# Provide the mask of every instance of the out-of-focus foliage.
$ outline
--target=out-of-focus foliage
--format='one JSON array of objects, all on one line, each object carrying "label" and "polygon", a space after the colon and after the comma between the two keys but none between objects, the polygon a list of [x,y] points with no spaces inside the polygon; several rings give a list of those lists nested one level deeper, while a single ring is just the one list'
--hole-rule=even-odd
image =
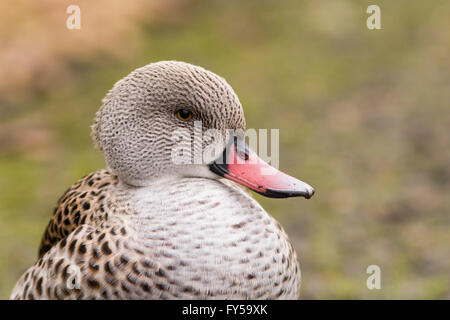
[{"label": "out-of-focus foliage", "polygon": [[[361,1],[357,0],[275,1],[106,1],[41,1],[2,1],[0,8],[0,298],[7,298],[16,280],[36,259],[39,240],[59,196],[79,177],[104,166],[102,155],[92,147],[90,125],[102,98],[115,82],[136,68],[155,61],[173,59],[194,63],[224,76],[237,92],[245,109],[248,128],[280,128],[280,169],[314,185],[317,194],[309,201],[301,199],[275,200],[257,197],[266,209],[281,221],[293,241],[301,260],[303,278],[302,297],[310,298],[449,298],[450,244],[449,220],[450,202],[450,1]],[[382,9],[382,30],[371,31],[366,28],[366,6],[377,3]],[[66,28],[66,6],[79,4],[82,12],[82,29],[71,31]],[[366,267],[373,264],[380,265],[382,272],[382,290],[366,289]]]}]

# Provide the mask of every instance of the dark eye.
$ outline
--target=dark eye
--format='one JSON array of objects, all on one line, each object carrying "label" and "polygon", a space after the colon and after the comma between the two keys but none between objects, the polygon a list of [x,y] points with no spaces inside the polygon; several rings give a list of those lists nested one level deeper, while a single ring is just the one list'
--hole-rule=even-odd
[{"label": "dark eye", "polygon": [[192,112],[189,111],[185,109],[181,109],[177,111],[176,114],[179,119],[183,121],[189,121],[192,117],[193,116]]}]

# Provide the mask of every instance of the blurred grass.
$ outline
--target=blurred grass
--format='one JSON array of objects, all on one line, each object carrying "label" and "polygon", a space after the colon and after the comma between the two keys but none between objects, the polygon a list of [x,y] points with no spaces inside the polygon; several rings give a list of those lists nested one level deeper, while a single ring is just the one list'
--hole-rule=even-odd
[{"label": "blurred grass", "polygon": [[[90,125],[102,98],[115,82],[136,68],[153,61],[175,59],[203,66],[225,77],[238,94],[244,107],[248,128],[280,128],[280,166],[282,170],[312,184],[317,194],[310,200],[272,200],[255,196],[271,214],[281,221],[293,241],[301,260],[303,277],[302,298],[377,298],[450,299],[450,242],[449,229],[450,193],[450,59],[450,3],[446,1],[377,1],[382,11],[382,30],[370,31],[365,26],[367,1],[203,1],[102,2],[95,5],[79,0],[82,12],[82,30],[69,32],[65,27],[65,8],[72,3],[45,0],[45,10],[36,5],[28,8],[25,15],[11,14],[24,6],[24,1],[3,3],[0,17],[6,16],[0,37],[0,69],[4,73],[0,79],[0,288],[0,298],[7,298],[16,280],[35,261],[40,238],[56,201],[65,189],[83,175],[104,166],[102,156],[91,146]],[[366,267],[372,264],[380,265],[382,272],[382,290],[366,289]]]}]

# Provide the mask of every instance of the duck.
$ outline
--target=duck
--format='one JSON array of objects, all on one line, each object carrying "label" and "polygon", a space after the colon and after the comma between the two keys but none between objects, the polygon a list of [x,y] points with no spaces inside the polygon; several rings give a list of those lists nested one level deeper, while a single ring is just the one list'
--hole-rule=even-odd
[{"label": "duck", "polygon": [[[225,79],[201,67],[178,61],[160,61],[138,68],[116,83],[103,99],[92,126],[92,135],[95,146],[104,154],[107,168],[88,174],[70,187],[60,198],[42,238],[37,261],[20,278],[13,289],[11,299],[299,299],[301,271],[295,250],[282,226],[252,197],[249,190],[270,198],[302,197],[309,199],[316,192],[310,185],[280,171],[262,160],[247,144],[242,134],[247,129],[243,109],[236,94]],[[204,151],[200,161],[193,161],[192,146]],[[209,137],[196,140],[192,138],[197,131]]]}]

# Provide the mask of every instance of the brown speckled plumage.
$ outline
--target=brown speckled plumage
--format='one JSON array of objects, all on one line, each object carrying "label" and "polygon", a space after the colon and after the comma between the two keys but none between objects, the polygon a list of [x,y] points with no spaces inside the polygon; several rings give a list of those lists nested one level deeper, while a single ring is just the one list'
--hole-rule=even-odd
[{"label": "brown speckled plumage", "polygon": [[57,243],[68,236],[74,230],[79,226],[87,223],[91,223],[95,225],[107,219],[108,215],[105,209],[105,205],[110,198],[110,191],[118,182],[118,177],[107,170],[103,169],[93,173],[81,179],[67,190],[59,200],[56,207],[52,218],[49,223],[43,236],[39,250],[39,259]]},{"label": "brown speckled plumage", "polygon": [[[10,296],[14,299],[297,299],[300,286],[300,272],[296,254],[281,226],[245,191],[208,173],[199,165],[185,177],[167,161],[168,153],[167,140],[157,138],[170,130],[174,105],[187,106],[204,117],[205,129],[216,127],[245,128],[241,105],[233,91],[223,79],[201,68],[178,62],[160,62],[137,70],[114,86],[97,115],[93,137],[107,159],[108,169],[100,170],[83,178],[66,191],[59,201],[42,239],[37,262],[22,275]],[[73,266],[79,271],[79,288],[73,288]],[[126,149],[119,151],[124,142],[130,142]],[[170,111],[165,115],[161,105],[167,106]],[[158,118],[166,125],[159,128]],[[169,76],[160,75],[165,70]]]}]

